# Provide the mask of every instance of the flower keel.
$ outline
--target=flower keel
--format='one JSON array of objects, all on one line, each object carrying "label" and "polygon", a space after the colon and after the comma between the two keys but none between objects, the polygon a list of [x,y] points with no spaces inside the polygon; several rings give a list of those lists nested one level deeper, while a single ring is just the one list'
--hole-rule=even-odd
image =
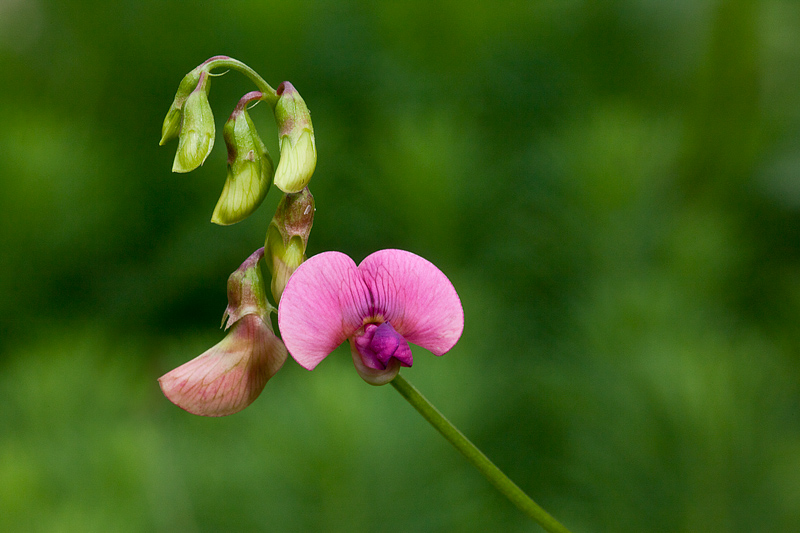
[{"label": "flower keel", "polygon": [[392,357],[397,359],[402,366],[410,367],[413,363],[412,353],[406,340],[394,330],[390,323],[385,322],[379,325],[369,323],[365,326],[363,334],[354,336],[355,345],[361,355],[365,365],[376,370],[384,370]]}]

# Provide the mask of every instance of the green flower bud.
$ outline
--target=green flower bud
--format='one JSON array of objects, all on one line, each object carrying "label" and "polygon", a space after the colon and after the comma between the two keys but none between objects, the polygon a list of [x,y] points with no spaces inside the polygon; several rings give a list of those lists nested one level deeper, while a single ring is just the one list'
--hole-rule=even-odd
[{"label": "green flower bud", "polygon": [[279,97],[274,110],[276,120],[279,130],[280,158],[275,175],[275,185],[287,193],[297,193],[307,186],[315,169],[317,159],[314,134],[309,111],[304,101],[290,82],[284,82],[276,89]]},{"label": "green flower bud", "polygon": [[223,133],[228,152],[227,178],[221,195],[213,213],[211,222],[221,225],[229,225],[243,220],[258,208],[268,193],[273,178],[273,163],[264,144],[261,140],[247,111],[247,106],[251,101],[261,99],[262,93],[253,90],[242,98],[224,126]]},{"label": "green flower bud", "polygon": [[163,145],[178,136],[180,130],[183,106],[187,98],[196,87],[200,78],[200,71],[196,69],[186,75],[181,82],[177,91],[173,102],[164,120],[162,127],[162,136],[159,145]]},{"label": "green flower bud", "polygon": [[306,258],[305,254],[309,235],[312,227],[315,208],[313,197],[307,187],[300,192],[287,194],[280,203],[268,228],[264,254],[265,260],[272,276],[271,290],[275,303],[279,302],[283,291],[289,278]]},{"label": "green flower bud", "polygon": [[179,144],[173,165],[173,172],[189,172],[202,165],[214,146],[215,128],[213,114],[208,99],[210,85],[208,72],[201,72],[197,86],[186,99],[183,105],[179,138]]},{"label": "green flower bud", "polygon": [[275,310],[267,301],[264,286],[263,277],[258,263],[264,255],[264,249],[262,248],[255,252],[235,271],[229,277],[227,284],[228,305],[223,315],[222,324],[225,329],[229,328],[244,316],[254,314],[262,318],[272,328],[269,318],[270,313]]}]

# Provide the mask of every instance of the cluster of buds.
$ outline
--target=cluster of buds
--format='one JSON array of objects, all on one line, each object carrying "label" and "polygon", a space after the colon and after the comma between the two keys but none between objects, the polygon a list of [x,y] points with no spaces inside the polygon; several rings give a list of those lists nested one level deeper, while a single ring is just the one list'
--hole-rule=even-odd
[{"label": "cluster of buds", "polygon": [[[307,186],[317,165],[315,139],[309,109],[291,82],[282,82],[276,91],[247,65],[227,56],[217,56],[209,59],[188,73],[181,82],[163,124],[160,146],[178,137],[178,146],[172,170],[181,173],[189,172],[204,164],[214,145],[216,129],[208,97],[213,69],[222,68],[237,70],[251,79],[258,87],[241,98],[222,129],[227,151],[227,177],[220,197],[213,212],[211,222],[221,225],[235,224],[250,216],[263,202],[273,182],[285,194],[267,230],[265,246],[250,256],[230,278],[228,284],[228,307],[223,318],[225,329],[231,328],[227,336],[218,344],[200,356],[163,376],[159,381],[166,396],[178,406],[192,413],[208,416],[220,416],[237,412],[251,403],[286,359],[286,347],[273,333],[270,316],[276,310],[267,300],[259,263],[263,258],[272,276],[271,293],[277,306],[289,278],[306,258],[306,248],[314,217],[314,199]],[[280,156],[276,167],[248,112],[249,106],[264,100],[271,106],[278,129]]]},{"label": "cluster of buds", "polygon": [[[229,225],[243,220],[252,214],[264,200],[273,182],[285,194],[269,227],[266,245],[266,261],[273,276],[272,293],[277,305],[287,279],[305,258],[306,245],[313,221],[314,203],[308,185],[316,166],[317,157],[314,132],[308,107],[294,86],[288,82],[282,82],[276,91],[248,66],[228,56],[214,56],[194,69],[182,80],[162,127],[161,146],[177,137],[179,142],[173,165],[173,172],[190,172],[203,164],[213,148],[216,129],[208,97],[213,68],[237,69],[248,77],[259,87],[241,98],[222,129],[227,151],[227,177],[220,197],[213,212],[211,222],[221,225]],[[271,106],[278,129],[280,156],[276,169],[248,111],[249,106],[264,100]]]}]

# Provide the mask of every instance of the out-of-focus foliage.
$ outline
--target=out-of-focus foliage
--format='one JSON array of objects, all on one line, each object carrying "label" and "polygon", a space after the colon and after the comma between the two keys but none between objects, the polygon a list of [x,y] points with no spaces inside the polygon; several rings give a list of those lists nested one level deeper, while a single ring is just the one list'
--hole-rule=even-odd
[{"label": "out-of-focus foliage", "polygon": [[[388,388],[369,388],[356,374],[345,349],[309,374],[290,360],[252,407],[228,419],[212,420],[188,416],[161,397],[155,378],[219,341],[227,277],[262,241],[280,194],[274,189],[251,219],[229,228],[208,221],[225,179],[225,156],[221,141],[202,168],[183,176],[169,173],[176,145],[158,148],[161,123],[183,75],[211,55],[228,54],[249,63],[274,85],[291,80],[312,110],[319,158],[311,187],[318,207],[307,253],[338,249],[359,260],[377,248],[405,248],[429,258],[452,279],[462,298],[467,319],[463,340],[443,359],[420,353],[405,374],[531,495],[575,531],[791,531],[800,523],[800,17],[800,4],[788,0],[559,2],[205,2],[137,1],[115,2],[12,0],[0,3],[0,399],[0,531],[530,531],[532,526]],[[254,87],[232,72],[213,81],[210,97],[219,128],[239,97]],[[277,155],[277,133],[266,109],[255,108],[251,114],[271,152]]]}]

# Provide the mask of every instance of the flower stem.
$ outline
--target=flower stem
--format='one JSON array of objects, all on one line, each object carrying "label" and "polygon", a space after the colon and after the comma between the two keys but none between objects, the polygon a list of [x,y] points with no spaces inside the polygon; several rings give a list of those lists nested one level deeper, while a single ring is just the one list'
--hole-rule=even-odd
[{"label": "flower stem", "polygon": [[570,533],[569,530],[537,504],[512,481],[484,454],[449,421],[410,383],[399,374],[390,382],[400,394],[438,431],[460,452],[504,495],[521,510],[534,520],[547,531],[551,533]]},{"label": "flower stem", "polygon": [[261,99],[268,102],[274,108],[278,98],[276,91],[256,72],[243,62],[227,56],[214,56],[203,63],[197,68],[204,67],[209,71],[216,68],[227,68],[235,70],[247,76],[258,88],[263,95]]}]

